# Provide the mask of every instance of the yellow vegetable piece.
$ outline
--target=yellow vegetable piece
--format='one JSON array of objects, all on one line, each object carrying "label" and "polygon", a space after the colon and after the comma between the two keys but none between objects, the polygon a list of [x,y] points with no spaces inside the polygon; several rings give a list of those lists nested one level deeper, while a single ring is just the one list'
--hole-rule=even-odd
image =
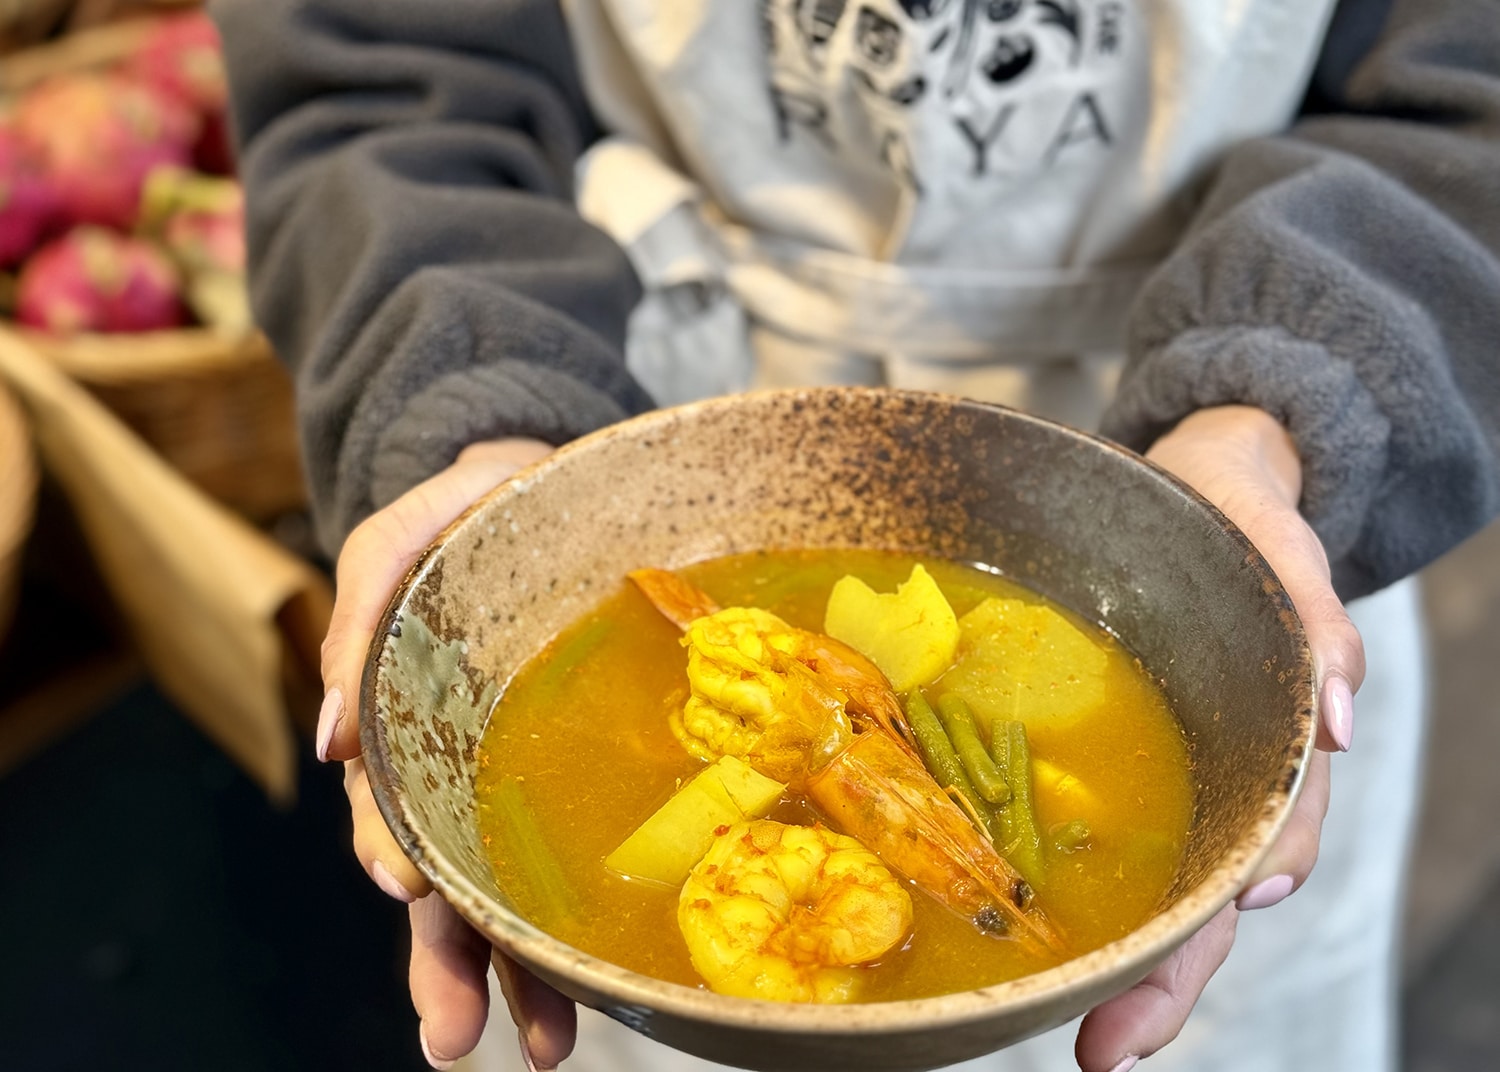
[{"label": "yellow vegetable piece", "polygon": [[1024,721],[1029,729],[1058,725],[1089,712],[1105,700],[1106,654],[1095,641],[1051,607],[1013,599],[988,598],[959,620],[960,639],[954,665],[943,678],[942,690],[959,694],[969,705],[986,733],[994,721],[1012,719]]},{"label": "yellow vegetable piece", "polygon": [[690,781],[635,830],[605,861],[607,866],[625,876],[679,887],[706,853],[720,831],[744,820],[762,818],[779,802],[787,786],[758,773],[736,757],[725,755]]},{"label": "yellow vegetable piece", "polygon": [[935,680],[952,663],[959,638],[959,628],[956,616],[934,580],[920,564],[916,564],[907,581],[898,586],[896,593],[877,593],[855,576],[845,576],[835,584],[826,607],[824,632],[856,649],[876,664],[899,694]]},{"label": "yellow vegetable piece", "polygon": [[1057,804],[1054,810],[1072,815],[1098,816],[1102,810],[1100,802],[1090,787],[1074,775],[1046,760],[1033,757],[1032,766],[1035,787],[1038,794],[1050,797]]}]

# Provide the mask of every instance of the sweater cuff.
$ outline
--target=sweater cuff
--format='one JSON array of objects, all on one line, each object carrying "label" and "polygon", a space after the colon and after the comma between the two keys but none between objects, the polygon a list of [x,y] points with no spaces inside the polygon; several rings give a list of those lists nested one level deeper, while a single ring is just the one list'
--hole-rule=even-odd
[{"label": "sweater cuff", "polygon": [[402,414],[379,439],[371,463],[370,498],[375,509],[383,508],[412,487],[449,466],[465,447],[476,442],[505,437],[528,437],[559,445],[630,416],[622,406],[608,395],[569,376],[546,367],[513,360],[503,360],[490,365],[454,372],[436,379],[410,400]]},{"label": "sweater cuff", "polygon": [[1349,361],[1336,358],[1324,347],[1273,327],[1189,330],[1141,357],[1128,371],[1102,425],[1103,434],[1142,452],[1182,419],[1198,409],[1222,405],[1252,405],[1268,412],[1287,428],[1297,444],[1302,466],[1301,512],[1321,540],[1331,561],[1343,558],[1358,540],[1387,469],[1391,425]]}]

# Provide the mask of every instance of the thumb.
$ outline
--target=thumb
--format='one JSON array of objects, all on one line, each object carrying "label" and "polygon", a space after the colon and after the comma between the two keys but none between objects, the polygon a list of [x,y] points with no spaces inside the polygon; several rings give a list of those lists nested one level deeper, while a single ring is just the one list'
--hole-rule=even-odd
[{"label": "thumb", "polygon": [[321,653],[325,696],[318,721],[317,752],[319,760],[349,760],[359,755],[358,719],[346,717],[356,702],[368,646],[390,597],[427,545],[482,495],[526,465],[545,456],[553,448],[537,440],[509,439],[468,448],[449,468],[413,488],[385,508],[370,516],[349,534],[337,562],[335,603]]}]

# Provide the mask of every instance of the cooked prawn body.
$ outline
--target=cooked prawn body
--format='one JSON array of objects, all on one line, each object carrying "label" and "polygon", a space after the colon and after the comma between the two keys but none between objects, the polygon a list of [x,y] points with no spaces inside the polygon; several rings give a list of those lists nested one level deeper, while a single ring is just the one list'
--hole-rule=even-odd
[{"label": "cooked prawn body", "polygon": [[796,657],[801,640],[798,633],[772,614],[760,609],[733,607],[691,621],[683,640],[689,651],[688,674],[691,693],[680,714],[673,714],[672,729],[690,752],[710,760],[728,754],[744,760],[760,773],[799,788],[810,766],[820,766],[853,740],[853,727],[845,709],[845,697],[820,682]]},{"label": "cooked prawn body", "polygon": [[822,827],[792,826],[769,820],[739,822],[720,835],[686,881],[679,898],[678,921],[694,966],[713,990],[727,995],[781,1001],[835,1003],[857,1000],[862,965],[870,964],[901,944],[911,931],[912,909],[909,893],[877,856],[854,839]]}]

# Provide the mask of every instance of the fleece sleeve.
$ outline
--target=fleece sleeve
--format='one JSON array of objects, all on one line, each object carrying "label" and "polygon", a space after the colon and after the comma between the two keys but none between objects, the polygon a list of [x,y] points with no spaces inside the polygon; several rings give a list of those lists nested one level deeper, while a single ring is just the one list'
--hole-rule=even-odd
[{"label": "fleece sleeve", "polygon": [[1335,16],[1309,99],[1314,105],[1286,135],[1243,144],[1217,168],[1190,233],[1144,288],[1131,314],[1129,362],[1103,431],[1140,450],[1194,409],[1228,403],[1256,404],[1279,418],[1296,438],[1304,469],[1303,512],[1325,544],[1343,597],[1365,594],[1416,570],[1481,527],[1500,510],[1500,4],[1490,0],[1345,0]]},{"label": "fleece sleeve", "polygon": [[358,520],[449,463],[469,442],[502,435],[527,435],[557,444],[650,407],[650,399],[623,369],[624,324],[640,293],[624,252],[575,213],[571,195],[573,165],[596,132],[574,69],[567,33],[557,0],[215,0],[211,7],[224,39],[247,204],[252,302],[257,320],[295,374],[299,425],[320,540],[333,551]]}]

